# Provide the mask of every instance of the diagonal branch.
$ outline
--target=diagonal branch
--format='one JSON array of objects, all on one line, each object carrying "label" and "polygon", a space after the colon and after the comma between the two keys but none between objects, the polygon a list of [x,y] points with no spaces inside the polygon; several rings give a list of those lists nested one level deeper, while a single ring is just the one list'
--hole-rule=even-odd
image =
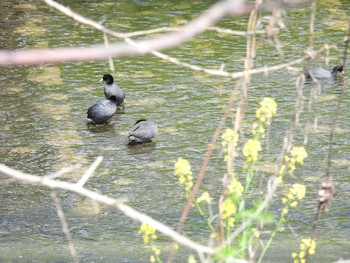
[{"label": "diagonal branch", "polygon": [[71,183],[62,181],[54,180],[48,177],[43,177],[20,172],[4,165],[0,163],[0,172],[1,172],[15,179],[26,183],[42,185],[50,188],[66,190],[77,193],[97,201],[117,208],[126,215],[131,218],[137,221],[148,224],[154,227],[159,231],[165,235],[168,236],[178,243],[197,251],[199,253],[214,254],[214,249],[194,242],[186,237],[182,236],[167,226],[140,212],[120,202],[115,199],[109,197],[89,190],[75,183]]},{"label": "diagonal branch", "polygon": [[[132,55],[137,55],[149,53],[153,50],[161,50],[177,46],[191,39],[195,36],[203,32],[208,28],[227,15],[236,15],[240,14],[244,8],[243,0],[227,0],[223,1],[219,1],[191,22],[184,26],[178,31],[167,34],[161,37],[145,40],[135,41],[136,45],[131,46],[125,43],[117,43],[111,44],[108,48],[103,45],[96,45],[83,48],[79,47],[46,49],[38,50],[31,50],[15,51],[11,52],[5,51],[0,51],[0,65],[15,65],[47,63],[51,63],[67,61],[102,60],[108,58],[109,56],[114,57]],[[45,0],[46,3],[53,7],[65,8],[66,12],[72,12],[67,8],[60,5],[52,0]],[[92,23],[90,19],[85,18],[85,24]]]}]

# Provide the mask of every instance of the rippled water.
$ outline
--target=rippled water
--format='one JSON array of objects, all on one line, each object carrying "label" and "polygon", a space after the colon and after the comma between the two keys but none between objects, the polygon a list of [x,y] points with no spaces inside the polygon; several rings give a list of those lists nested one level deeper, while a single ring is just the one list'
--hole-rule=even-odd
[{"label": "rippled water", "polygon": [[[29,173],[47,175],[64,167],[79,164],[82,168],[63,177],[68,180],[77,180],[98,155],[105,158],[86,187],[125,201],[131,206],[175,228],[184,204],[183,190],[173,175],[173,163],[180,157],[189,158],[195,176],[198,173],[209,142],[222,116],[229,95],[235,84],[232,80],[197,73],[147,55],[142,57],[114,58],[116,81],[126,93],[125,109],[118,111],[109,124],[102,126],[87,126],[86,109],[103,96],[103,87],[98,81],[104,73],[110,72],[107,61],[34,66],[0,68],[0,121],[0,154],[2,163]],[[11,183],[1,184],[0,223],[0,261],[11,262],[62,262],[71,260],[50,193],[46,188]],[[298,247],[298,240],[308,235],[317,206],[316,193],[326,168],[329,133],[340,88],[338,81],[322,81],[322,92],[313,104],[311,113],[306,108],[316,85],[308,82],[304,89],[305,104],[300,123],[295,132],[295,145],[302,145],[307,124],[309,157],[302,169],[285,183],[303,182],[310,191],[300,210],[290,212],[286,232],[278,237],[268,257],[270,262],[289,259],[291,252]],[[148,255],[137,232],[139,225],[113,209],[104,207],[93,209],[90,200],[67,192],[59,191],[70,229],[83,262],[146,262]],[[1,48],[38,48],[96,44],[103,43],[102,35],[89,27],[82,26],[48,8],[40,2],[2,1],[1,29],[4,33],[0,37]],[[184,24],[211,4],[198,1],[189,4],[183,1],[177,2],[138,1],[98,2],[65,1],[72,9],[97,21],[103,21],[107,27],[123,32]],[[345,95],[335,137],[333,174],[337,191],[337,200],[333,202],[331,212],[322,216],[318,237],[319,252],[314,256],[315,262],[325,262],[350,257],[348,248],[349,216],[349,131],[348,94]],[[243,133],[248,136],[251,122],[258,101],[266,95],[277,99],[279,110],[271,130],[270,152],[260,170],[267,172],[271,168],[271,159],[278,156],[294,105],[296,75],[284,71],[265,76],[253,76]],[[208,32],[178,48],[164,52],[184,61],[210,68],[218,68],[224,62],[227,71],[242,71],[246,42],[244,38]],[[283,16],[287,28],[280,33],[285,57],[280,57],[274,47],[269,47],[263,37],[258,37],[258,51],[255,63],[257,68],[301,57],[308,44],[309,7],[287,11]],[[325,43],[339,43],[346,31],[350,4],[345,1],[321,1],[318,5],[314,44],[319,46]],[[154,143],[131,147],[127,145],[126,136],[135,121],[142,118],[151,118],[158,123],[159,131]],[[203,188],[219,195],[221,188],[221,179],[226,169],[222,164],[222,153],[219,146],[212,156]],[[204,230],[197,213],[193,212],[185,228],[190,238],[204,241],[209,232]],[[328,56],[317,58],[312,64],[331,68],[342,61],[343,46],[338,50],[331,50]],[[227,18],[218,25],[237,30],[245,30],[247,18]],[[179,254],[178,262],[184,262],[188,252],[184,248]],[[317,128],[310,128],[315,121],[317,116]],[[231,114],[227,126],[231,126],[233,114]],[[0,181],[6,183],[6,178],[1,176]],[[326,58],[330,60],[329,65],[325,65]],[[166,240],[164,246],[171,244]]]}]

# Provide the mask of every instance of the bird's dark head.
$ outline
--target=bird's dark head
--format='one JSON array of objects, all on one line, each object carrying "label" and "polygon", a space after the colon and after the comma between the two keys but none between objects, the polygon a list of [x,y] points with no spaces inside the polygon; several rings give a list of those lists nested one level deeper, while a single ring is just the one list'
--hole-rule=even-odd
[{"label": "bird's dark head", "polygon": [[114,103],[118,102],[117,101],[117,100],[116,96],[112,96],[109,98],[109,102],[110,101]]},{"label": "bird's dark head", "polygon": [[114,80],[112,76],[113,75],[108,74],[104,74],[101,80],[101,82],[104,81],[107,83],[105,84],[112,84]]},{"label": "bird's dark head", "polygon": [[136,125],[136,124],[147,120],[145,119],[141,119],[137,121],[136,121],[134,125]]},{"label": "bird's dark head", "polygon": [[341,72],[339,73],[344,74],[344,70],[343,65],[338,65],[334,67],[332,71],[333,74],[337,74],[337,72]]}]

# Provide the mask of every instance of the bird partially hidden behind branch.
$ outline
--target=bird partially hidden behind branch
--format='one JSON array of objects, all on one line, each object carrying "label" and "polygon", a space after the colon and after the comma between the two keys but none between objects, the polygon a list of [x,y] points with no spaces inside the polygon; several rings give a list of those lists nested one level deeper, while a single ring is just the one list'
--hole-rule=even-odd
[{"label": "bird partially hidden behind branch", "polygon": [[327,70],[322,68],[307,68],[309,67],[304,68],[304,73],[306,77],[306,78],[319,79],[329,79],[337,76],[338,71],[339,72],[342,74],[344,74],[343,67],[343,65],[338,65],[334,67],[332,71]]}]

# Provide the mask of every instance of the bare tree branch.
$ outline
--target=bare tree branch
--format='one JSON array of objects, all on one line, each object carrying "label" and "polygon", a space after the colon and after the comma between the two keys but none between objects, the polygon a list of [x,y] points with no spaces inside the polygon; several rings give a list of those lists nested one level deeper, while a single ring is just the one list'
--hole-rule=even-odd
[{"label": "bare tree branch", "polygon": [[122,203],[117,200],[101,194],[89,190],[83,187],[76,183],[71,183],[62,181],[54,180],[48,177],[43,177],[20,172],[4,165],[0,163],[0,172],[1,172],[15,179],[26,183],[35,184],[46,186],[50,188],[54,188],[71,191],[90,198],[94,200],[117,208],[126,215],[131,218],[137,221],[148,224],[154,227],[159,231],[165,235],[168,236],[178,243],[197,251],[199,253],[214,254],[214,249],[194,242],[191,240],[177,233],[173,230],[165,225],[142,213]]},{"label": "bare tree branch", "polygon": [[[98,45],[81,48],[77,47],[34,50],[12,51],[0,51],[0,65],[26,65],[44,63],[51,63],[67,61],[99,60],[108,58],[109,56],[114,57],[132,55],[137,55],[149,53],[153,50],[161,50],[177,46],[183,43],[206,30],[206,29],[225,16],[230,14],[234,15],[240,14],[244,8],[243,0],[225,0],[217,3],[203,13],[198,17],[188,24],[182,27],[180,31],[170,33],[161,37],[145,40],[136,41],[136,46],[122,43],[117,43],[111,44],[108,48],[103,45]],[[44,0],[47,4],[58,9],[63,9],[74,17],[74,13],[67,8],[60,5],[52,0]],[[91,19],[86,19],[85,24],[91,23]],[[103,26],[101,24],[101,29],[102,31]]]},{"label": "bare tree branch", "polygon": [[104,157],[100,156],[99,157],[98,156],[94,162],[93,162],[89,168],[84,174],[81,178],[77,183],[78,186],[83,187],[84,185],[93,174],[93,173],[97,168],[102,161]]}]

